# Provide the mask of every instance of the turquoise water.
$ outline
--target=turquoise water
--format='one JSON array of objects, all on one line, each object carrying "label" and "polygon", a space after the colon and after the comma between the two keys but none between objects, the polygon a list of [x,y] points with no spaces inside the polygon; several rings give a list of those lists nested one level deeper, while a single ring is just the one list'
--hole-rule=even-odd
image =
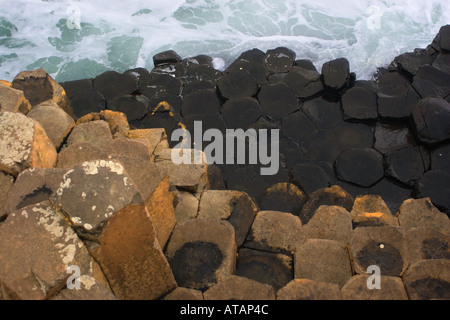
[{"label": "turquoise water", "polygon": [[425,1],[421,0],[372,0],[350,1],[313,0],[170,0],[133,1],[101,0],[96,1],[30,0],[0,0],[0,78],[11,81],[19,71],[43,68],[59,81],[65,81],[93,77],[107,70],[123,71],[136,67],[153,68],[152,56],[156,53],[170,49],[177,51],[183,58],[206,53],[214,58],[216,68],[223,69],[245,50],[258,48],[264,51],[283,45],[294,50],[299,58],[311,59],[319,70],[324,62],[340,57],[348,57],[352,69],[360,79],[370,79],[377,67],[387,65],[398,54],[427,46],[431,42],[441,26],[450,23],[450,2],[446,0]]}]

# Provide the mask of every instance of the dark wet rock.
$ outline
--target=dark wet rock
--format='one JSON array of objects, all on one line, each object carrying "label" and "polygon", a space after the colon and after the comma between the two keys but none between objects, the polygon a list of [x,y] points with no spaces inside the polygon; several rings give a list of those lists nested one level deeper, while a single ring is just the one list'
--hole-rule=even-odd
[{"label": "dark wet rock", "polygon": [[313,239],[309,239],[295,251],[295,279],[309,279],[311,280],[337,284],[341,287],[352,277],[352,270],[348,252],[345,246],[341,245],[339,242],[331,240]]},{"label": "dark wet rock", "polygon": [[440,45],[441,49],[448,51],[450,51],[450,25],[445,25],[447,26],[442,26],[439,32],[440,38]]},{"label": "dark wet rock", "polygon": [[321,80],[321,75],[317,71],[305,69],[300,67],[292,67],[288,73],[283,80],[296,94],[300,98],[308,98],[315,95],[319,93],[324,90],[323,84]]},{"label": "dark wet rock", "polygon": [[78,80],[61,83],[62,88],[63,87],[72,106],[74,114],[76,120],[87,114],[92,113],[97,113],[106,108],[106,101],[102,94],[101,94],[96,90],[94,90],[93,79],[85,79],[83,80]]},{"label": "dark wet rock", "polygon": [[340,288],[338,284],[322,282],[315,281],[307,279],[294,279],[284,287],[280,289],[277,293],[277,300],[315,300],[319,301],[330,300],[342,300],[341,292]]},{"label": "dark wet rock", "polygon": [[333,133],[337,138],[339,146],[343,150],[354,148],[372,148],[374,144],[374,133],[372,127],[366,124],[360,123],[354,123],[342,122],[332,129]]},{"label": "dark wet rock", "polygon": [[275,295],[272,287],[247,278],[232,275],[225,278],[211,288],[204,292],[204,296],[205,300],[245,300],[258,300],[262,301],[269,300],[275,300]]},{"label": "dark wet rock", "polygon": [[160,64],[174,63],[181,62],[182,60],[180,56],[174,51],[173,50],[169,50],[157,54],[153,56],[153,61],[155,66],[162,65]]},{"label": "dark wet rock", "polygon": [[446,53],[440,53],[436,58],[432,66],[437,69],[448,74],[450,74],[450,54]]},{"label": "dark wet rock", "polygon": [[235,275],[243,277],[272,286],[274,290],[278,290],[285,286],[288,283],[293,280],[293,264],[292,257],[287,255],[242,248],[238,252],[238,256]]},{"label": "dark wet rock", "polygon": [[[183,122],[186,126],[186,130],[191,133],[191,139],[193,139],[194,132],[195,122],[201,122],[201,131],[197,131],[203,135],[206,131],[210,129],[218,130],[222,133],[225,133],[227,129],[227,126],[223,119],[221,114],[217,113],[209,113],[211,114],[194,115],[190,115],[183,118]],[[203,151],[206,146],[210,144],[208,141],[202,142],[203,146]]]},{"label": "dark wet rock", "polygon": [[12,83],[12,88],[23,91],[25,97],[33,107],[45,101],[50,100],[56,104],[72,117],[74,117],[74,111],[66,94],[63,87],[59,84],[43,69],[38,69],[33,71],[24,71],[18,74],[14,79]]},{"label": "dark wet rock", "polygon": [[253,249],[278,253],[292,253],[304,240],[304,233],[301,220],[292,214],[278,211],[260,211],[257,215],[254,221],[250,232],[244,245],[244,247]]},{"label": "dark wet rock", "polygon": [[34,107],[26,116],[38,122],[43,128],[47,136],[52,142],[55,148],[58,150],[74,126],[75,124],[74,119],[69,115],[55,103],[50,101],[46,101]]},{"label": "dark wet rock", "polygon": [[262,63],[265,56],[265,53],[262,51],[256,48],[253,48],[255,49],[248,50],[244,52],[239,56],[238,60],[240,59],[249,61],[253,62]]},{"label": "dark wet rock", "polygon": [[307,197],[296,185],[288,183],[279,183],[267,189],[265,194],[260,198],[259,205],[260,209],[264,211],[277,210],[284,212],[290,213],[294,215],[299,215],[301,210],[307,199]]},{"label": "dark wet rock", "polygon": [[230,73],[238,71],[246,71],[249,75],[254,77],[258,83],[258,84],[262,84],[266,82],[269,75],[269,71],[265,68],[263,64],[258,62],[253,61],[239,60],[239,59],[234,62],[226,69],[225,73]]},{"label": "dark wet rock", "polygon": [[399,276],[403,273],[407,266],[406,245],[404,235],[398,227],[370,227],[354,229],[351,235],[349,246],[355,272],[359,274],[364,274],[370,266],[375,265],[379,267],[382,275],[391,276]]},{"label": "dark wet rock", "polygon": [[190,115],[198,115],[203,114],[218,113],[220,109],[221,103],[215,91],[209,90],[204,90],[200,91],[193,92],[184,97],[182,108],[182,113],[183,117]]},{"label": "dark wet rock", "polygon": [[171,301],[183,301],[190,300],[188,301],[200,300],[198,301],[204,300],[202,292],[198,290],[185,288],[181,287],[178,287],[170,293],[164,297],[164,300]]},{"label": "dark wet rock", "polygon": [[181,80],[166,74],[150,74],[150,76],[142,77],[139,82],[142,93],[149,98],[161,97],[173,95],[179,95],[182,90],[183,83]]},{"label": "dark wet rock", "polygon": [[211,66],[203,64],[200,64],[196,63],[190,63],[186,66],[186,70],[185,75],[179,78],[186,84],[194,81],[211,81],[215,82],[222,76],[222,72],[215,69]]},{"label": "dark wet rock", "polygon": [[284,47],[280,47],[275,49],[267,51],[265,56],[263,60],[263,63],[268,70],[273,73],[284,73],[289,71],[293,65],[295,61],[296,55],[294,51]]},{"label": "dark wet rock", "polygon": [[339,206],[344,208],[350,212],[353,206],[354,198],[342,188],[338,186],[333,186],[331,187],[318,190],[309,195],[309,199],[303,207],[300,216],[303,224],[307,224],[314,215],[318,208],[323,205],[335,206]]},{"label": "dark wet rock", "polygon": [[390,85],[380,86],[378,93],[378,113],[380,117],[386,119],[397,119],[401,120],[406,119],[410,116],[411,111],[420,99],[420,98],[412,87],[408,84],[403,86],[399,85]]},{"label": "dark wet rock", "polygon": [[128,121],[132,121],[139,120],[145,117],[149,110],[149,100],[145,96],[141,95],[127,95],[114,98],[108,108],[110,110],[124,113],[127,117]]},{"label": "dark wet rock", "polygon": [[445,171],[450,174],[450,144],[446,144],[435,149],[431,152],[431,169],[434,170],[438,170]]},{"label": "dark wet rock", "polygon": [[292,178],[292,182],[301,188],[308,195],[319,189],[325,188],[330,186],[332,182],[330,175],[321,165],[315,162],[309,163],[301,163],[294,167],[291,171]]},{"label": "dark wet rock", "polygon": [[373,185],[383,178],[384,175],[383,160],[382,156],[376,151],[372,149],[350,149],[343,152],[336,161],[336,172],[338,177],[343,180],[349,182],[365,187],[369,187]]},{"label": "dark wet rock", "polygon": [[342,152],[342,148],[340,147],[338,138],[333,130],[321,129],[316,133],[309,136],[303,141],[300,145],[302,156],[302,161],[315,162],[334,162]]},{"label": "dark wet rock", "polygon": [[299,144],[296,142],[281,136],[280,139],[279,149],[280,153],[280,160],[282,167],[286,168],[290,170],[302,161],[302,156]]},{"label": "dark wet rock", "polygon": [[352,277],[342,288],[342,296],[344,300],[378,300],[382,301],[393,300],[397,301],[404,300],[408,300],[408,296],[401,278],[397,277],[381,275],[381,289],[369,289],[367,284],[372,282],[370,278],[371,275],[365,274],[360,274]]},{"label": "dark wet rock", "polygon": [[178,129],[181,129],[183,122],[181,116],[178,114],[170,112],[159,112],[148,114],[142,121],[142,125],[137,128],[151,128],[155,129],[162,128],[164,129],[168,137],[168,141],[170,146],[172,147],[179,143],[176,141],[172,141],[171,137],[173,132]]},{"label": "dark wet rock", "polygon": [[450,277],[449,273],[450,267],[450,260],[423,260],[425,261],[420,261],[410,266],[403,276],[403,281],[407,291],[411,300],[422,300],[441,299],[446,300],[450,299]]},{"label": "dark wet rock", "polygon": [[326,100],[322,97],[319,97],[312,100],[306,102],[301,106],[301,110],[320,128],[331,128],[342,122],[342,114],[341,107],[340,103],[330,102]]},{"label": "dark wet rock", "polygon": [[387,175],[402,183],[411,187],[415,186],[415,183],[424,173],[426,169],[424,166],[424,162],[421,154],[418,147],[408,147],[389,154],[386,159],[387,163]]},{"label": "dark wet rock", "polygon": [[376,120],[378,116],[377,101],[377,97],[374,93],[367,89],[355,87],[345,92],[342,97],[342,104],[344,115],[344,119],[357,120]]},{"label": "dark wet rock", "polygon": [[450,213],[450,198],[448,197],[450,190],[450,174],[444,171],[433,170],[425,173],[417,182],[416,189],[416,193],[418,198],[425,198],[429,197],[434,205],[448,214]]},{"label": "dark wet rock", "polygon": [[298,59],[300,60],[296,60],[294,65],[297,67],[303,68],[304,69],[313,71],[317,71],[317,69],[311,60],[307,59]]},{"label": "dark wet rock", "polygon": [[[216,83],[212,81],[207,80],[197,81],[197,80],[188,83],[184,85],[182,91],[182,95],[185,96],[191,93],[196,91],[207,90],[216,90]],[[181,107],[180,109],[176,112],[180,112]]]},{"label": "dark wet rock", "polygon": [[297,142],[301,142],[308,136],[315,132],[316,128],[312,121],[308,118],[304,112],[300,110],[300,111],[291,114],[287,116],[282,119],[282,133],[287,137]]},{"label": "dark wet rock", "polygon": [[450,74],[442,71],[432,66],[427,66],[420,69],[417,73],[412,84],[415,89],[422,98],[431,97],[442,98],[446,98],[450,93]]},{"label": "dark wet rock", "polygon": [[242,192],[225,190],[208,190],[203,192],[199,202],[198,218],[211,219],[226,220],[235,228],[236,243],[237,247],[242,246],[258,211],[256,203],[246,194]]},{"label": "dark wet rock", "polygon": [[[226,221],[218,220],[196,219],[178,222],[175,228],[167,246],[166,254],[178,285],[188,288],[203,290],[209,288],[234,273],[236,257],[236,248],[234,228]],[[222,236],[217,237],[218,233]]]},{"label": "dark wet rock", "polygon": [[258,99],[260,103],[265,114],[271,119],[278,120],[298,110],[299,108],[299,102],[295,94],[286,84],[282,83],[274,84],[263,85],[258,95]]},{"label": "dark wet rock", "polygon": [[413,53],[406,53],[399,56],[394,59],[394,60],[400,68],[408,73],[413,76],[417,73],[419,69],[425,66],[429,66],[433,64],[434,58],[430,54],[411,52]]},{"label": "dark wet rock", "polygon": [[336,206],[321,206],[316,211],[311,219],[304,227],[305,237],[308,239],[320,239],[340,241],[345,244],[348,243],[352,229],[352,218],[349,212],[344,208]]},{"label": "dark wet rock", "polygon": [[247,72],[243,70],[237,70],[225,74],[217,81],[217,85],[222,96],[227,99],[249,97],[256,95],[259,88],[258,82],[256,81],[255,77],[251,75]]},{"label": "dark wet rock", "polygon": [[130,74],[121,74],[115,71],[108,71],[94,78],[94,89],[102,94],[106,100],[107,106],[111,104],[113,99],[118,96],[128,95],[139,91],[138,79]]},{"label": "dark wet rock", "polygon": [[259,103],[256,99],[248,97],[243,97],[245,98],[240,98],[228,100],[222,107],[222,116],[226,123],[228,128],[233,129],[241,129],[246,130],[260,118],[263,114],[262,109]]},{"label": "dark wet rock", "polygon": [[411,114],[412,116],[412,120],[417,137],[420,141],[426,144],[436,144],[450,139],[450,127],[447,125],[450,120],[450,103],[442,99],[432,98],[424,98],[412,110]]},{"label": "dark wet rock", "polygon": [[392,212],[397,212],[403,201],[410,198],[412,190],[399,185],[385,178],[372,187],[370,189],[369,193],[373,195],[377,195],[381,196],[388,206]]},{"label": "dark wet rock", "polygon": [[375,140],[374,148],[378,151],[385,155],[389,153],[395,152],[400,150],[411,145],[416,145],[415,140],[413,135],[406,125],[402,124],[389,124],[377,123],[374,134]]},{"label": "dark wet rock", "polygon": [[338,92],[350,85],[351,77],[350,70],[350,66],[348,60],[344,58],[340,58],[326,63],[322,67],[323,81],[326,88],[332,91],[336,91]]},{"label": "dark wet rock", "polygon": [[368,90],[372,92],[373,93],[377,93],[378,89],[378,85],[377,81],[373,80],[358,80],[356,81],[355,82],[354,87],[359,88],[363,88]]}]

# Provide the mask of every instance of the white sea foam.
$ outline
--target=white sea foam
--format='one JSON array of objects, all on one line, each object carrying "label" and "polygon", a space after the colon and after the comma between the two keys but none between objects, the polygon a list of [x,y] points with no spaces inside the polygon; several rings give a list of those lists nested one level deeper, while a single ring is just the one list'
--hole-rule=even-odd
[{"label": "white sea foam", "polygon": [[450,23],[450,3],[446,0],[362,0],[358,1],[312,0],[155,0],[148,1],[88,0],[69,1],[60,0],[0,0],[0,79],[10,80],[21,70],[43,67],[59,81],[64,81],[94,76],[108,69],[122,71],[136,67],[153,68],[152,55],[171,48],[184,57],[205,54],[213,56],[222,68],[229,64],[243,51],[254,48],[266,50],[281,46],[289,47],[297,53],[297,58],[311,59],[319,70],[324,62],[340,57],[348,58],[359,79],[370,79],[377,66],[387,65],[397,54],[428,46],[441,26]]}]

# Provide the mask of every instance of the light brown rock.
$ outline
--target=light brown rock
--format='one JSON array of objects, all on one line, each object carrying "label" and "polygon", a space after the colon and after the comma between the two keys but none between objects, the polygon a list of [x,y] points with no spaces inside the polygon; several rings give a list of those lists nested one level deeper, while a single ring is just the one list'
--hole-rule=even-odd
[{"label": "light brown rock", "polygon": [[434,227],[419,227],[417,228],[409,228],[405,231],[405,235],[407,246],[406,250],[407,252],[407,259],[410,264],[412,264],[422,260],[439,260],[446,259],[450,260],[450,230],[446,233]]},{"label": "light brown rock", "polygon": [[397,216],[399,220],[400,225],[406,227],[423,227],[427,226],[431,227],[435,227],[444,231],[450,230],[450,221],[447,215],[441,212],[434,206],[429,198],[425,198],[423,199],[411,199],[404,201],[400,208]]},{"label": "light brown rock", "polygon": [[0,170],[1,170],[16,176],[22,171],[30,167],[41,168],[53,168],[56,164],[57,154],[53,145],[45,133],[44,129],[37,123],[20,113],[2,112],[0,114]]},{"label": "light brown rock", "polygon": [[278,300],[341,300],[342,298],[340,288],[338,284],[332,283],[328,283],[315,281],[307,279],[295,279],[290,282],[284,287],[279,290],[276,295]]},{"label": "light brown rock", "polygon": [[164,297],[164,300],[175,301],[183,301],[190,300],[188,301],[200,300],[204,300],[202,292],[198,290],[185,288],[181,287],[178,287],[170,293]]},{"label": "light brown rock", "polygon": [[6,215],[9,210],[6,209],[6,203],[8,200],[8,195],[14,184],[14,177],[5,173],[1,172],[0,173],[0,221],[4,221],[3,220],[6,216]]},{"label": "light brown rock", "polygon": [[348,300],[409,300],[401,278],[399,277],[385,276],[381,275],[380,280],[380,289],[369,289],[368,282],[371,284],[371,279],[368,278],[372,275],[363,274],[353,276],[343,287],[342,292],[343,299]]},{"label": "light brown rock", "polygon": [[365,195],[363,196],[358,196],[355,200],[352,210],[350,213],[353,220],[353,224],[354,228],[361,227],[391,226],[399,226],[398,219],[394,216],[393,216],[390,210],[384,201],[380,196],[376,195]]},{"label": "light brown rock", "polygon": [[233,276],[229,276],[211,288],[204,292],[204,296],[205,300],[275,300],[275,295],[272,287],[243,277]]},{"label": "light brown rock", "polygon": [[190,193],[181,191],[177,191],[174,201],[175,205],[175,215],[176,221],[180,221],[192,219],[196,218],[198,213],[199,201],[195,196]]},{"label": "light brown rock", "polygon": [[17,112],[22,113],[26,115],[31,109],[31,105],[25,97],[23,91],[12,88],[0,83],[0,111]]}]

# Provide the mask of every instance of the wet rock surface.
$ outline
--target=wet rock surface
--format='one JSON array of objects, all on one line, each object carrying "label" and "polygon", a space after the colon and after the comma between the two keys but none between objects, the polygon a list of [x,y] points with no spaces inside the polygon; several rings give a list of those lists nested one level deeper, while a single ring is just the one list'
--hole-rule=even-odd
[{"label": "wet rock surface", "polygon": [[[172,50],[154,56],[154,70],[138,68],[121,73],[110,71],[94,78],[57,84],[43,69],[19,74],[12,83],[2,82],[0,88],[0,299],[93,300],[97,299],[152,300],[287,299],[293,300],[360,299],[366,300],[449,299],[449,166],[450,162],[448,112],[449,92],[448,26],[443,28],[431,47],[401,55],[373,81],[357,81],[346,58],[324,63],[321,72],[308,60],[299,58],[286,47],[263,52],[257,49],[247,51],[223,71],[215,70],[212,57],[200,56],[183,59]],[[257,161],[251,164],[248,150],[244,161],[224,147],[209,155],[206,144],[230,137],[229,129],[256,130],[258,147],[263,146],[263,135],[267,132],[267,150],[256,149]],[[191,132],[191,145],[181,150],[171,134],[181,128]],[[279,161],[274,175],[262,175],[272,148]],[[68,270],[72,264],[80,268],[80,289],[71,289]],[[194,121],[204,121],[200,134],[215,128],[212,139],[195,139]],[[220,159],[220,151],[235,163],[207,163],[207,155]],[[378,280],[375,266],[380,269],[381,290],[371,288]],[[193,149],[202,147],[200,162],[195,160]],[[241,146],[253,146],[250,133]],[[172,155],[183,157],[185,163],[174,163]]]}]

